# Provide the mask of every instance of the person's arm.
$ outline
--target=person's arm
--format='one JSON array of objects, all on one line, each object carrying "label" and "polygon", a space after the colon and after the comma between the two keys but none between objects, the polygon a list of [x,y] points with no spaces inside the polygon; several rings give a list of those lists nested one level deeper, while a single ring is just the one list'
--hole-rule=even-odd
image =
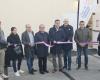
[{"label": "person's arm", "polygon": [[51,28],[49,31],[49,43],[52,44],[53,42],[53,32]]},{"label": "person's arm", "polygon": [[73,41],[73,36],[74,34],[73,27],[71,27],[71,32],[69,38],[70,41]]},{"label": "person's arm", "polygon": [[79,44],[77,32],[77,31],[76,29],[74,38],[75,42]]},{"label": "person's arm", "polygon": [[9,35],[7,38],[8,46],[10,46],[14,47],[14,43],[11,37]]},{"label": "person's arm", "polygon": [[[4,35],[4,32],[2,30],[0,37],[0,44],[7,44],[7,40],[6,42]],[[4,36],[4,40],[3,38]]]},{"label": "person's arm", "polygon": [[39,41],[38,37],[37,32],[34,37],[35,42],[39,42]]},{"label": "person's arm", "polygon": [[100,34],[99,32],[97,39],[97,41],[99,41],[100,43]]},{"label": "person's arm", "polygon": [[97,40],[99,43],[100,45],[100,31],[97,38]]}]

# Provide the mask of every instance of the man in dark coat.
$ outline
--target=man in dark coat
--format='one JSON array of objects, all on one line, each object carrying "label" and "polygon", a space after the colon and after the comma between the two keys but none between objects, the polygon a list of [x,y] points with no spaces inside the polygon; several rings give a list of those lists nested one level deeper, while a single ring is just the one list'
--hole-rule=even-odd
[{"label": "man in dark coat", "polygon": [[[36,44],[36,51],[38,59],[39,70],[40,74],[48,73],[47,66],[47,61],[48,51],[48,47],[43,44]],[[49,43],[48,42],[48,34],[49,33],[45,32],[45,27],[42,23],[39,27],[39,33],[38,31],[35,35],[35,41],[36,43],[41,42]]]},{"label": "man in dark coat", "polygon": [[56,56],[58,57],[59,69],[59,71],[62,71],[62,60],[61,56],[62,50],[62,45],[60,44],[56,44],[56,42],[60,41],[64,41],[64,33],[63,29],[60,28],[60,20],[56,19],[58,20],[55,20],[55,25],[51,28],[50,28],[49,32],[49,36],[50,44],[53,45],[54,45],[51,49],[51,51],[53,59],[53,66],[54,68],[53,73],[57,71],[57,67]]},{"label": "man in dark coat", "polygon": [[[71,51],[73,46],[72,43],[67,43],[69,44],[65,44],[63,45],[64,57],[64,67],[62,68],[69,70],[71,70]],[[70,24],[69,26],[68,19],[64,19],[63,23],[65,23],[60,27],[64,30],[65,36],[65,41],[68,42],[72,42],[73,40],[73,28]]]},{"label": "man in dark coat", "polygon": [[24,45],[25,57],[26,57],[28,69],[30,74],[34,74],[34,71],[37,71],[33,69],[33,64],[35,51],[34,45],[35,47],[34,42],[34,34],[31,28],[31,26],[32,25],[28,24],[26,26],[26,31],[22,33],[22,42]]}]

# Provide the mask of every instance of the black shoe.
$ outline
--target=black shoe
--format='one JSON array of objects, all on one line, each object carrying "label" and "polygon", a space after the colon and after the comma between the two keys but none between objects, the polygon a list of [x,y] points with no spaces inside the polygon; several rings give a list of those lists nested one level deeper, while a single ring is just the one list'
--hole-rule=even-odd
[{"label": "black shoe", "polygon": [[81,67],[82,66],[79,66],[75,69],[79,70]]},{"label": "black shoe", "polygon": [[68,71],[72,70],[70,69],[72,68],[68,68]]},{"label": "black shoe", "polygon": [[67,69],[68,68],[64,66],[63,69]]},{"label": "black shoe", "polygon": [[59,72],[63,72],[63,69],[59,69]]},{"label": "black shoe", "polygon": [[42,71],[40,71],[40,74],[46,74]]},{"label": "black shoe", "polygon": [[32,68],[33,72],[37,72],[37,70],[33,69]]},{"label": "black shoe", "polygon": [[85,70],[88,70],[88,66],[85,66]]},{"label": "black shoe", "polygon": [[35,73],[32,71],[28,73],[31,74],[33,75]]},{"label": "black shoe", "polygon": [[44,70],[45,73],[49,73],[49,71],[48,70]]}]

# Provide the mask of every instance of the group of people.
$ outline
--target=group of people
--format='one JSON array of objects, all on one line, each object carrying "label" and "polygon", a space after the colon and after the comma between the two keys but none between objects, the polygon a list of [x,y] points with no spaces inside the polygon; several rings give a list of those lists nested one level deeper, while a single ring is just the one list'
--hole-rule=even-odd
[{"label": "group of people", "polygon": [[[71,64],[72,60],[71,57],[73,46],[73,36],[74,34],[74,39],[77,45],[77,64],[78,62],[77,70],[81,68],[81,56],[82,50],[84,55],[85,61],[84,65],[86,70],[88,70],[88,44],[91,40],[91,34],[89,29],[85,27],[85,23],[84,21],[80,21],[79,25],[81,26],[75,31],[75,36],[74,33],[73,28],[69,23],[68,19],[64,19],[63,24],[63,25],[60,24],[60,20],[58,19],[57,18],[54,22],[53,28],[52,26],[47,34],[46,30],[45,32],[45,26],[44,24],[40,24],[39,26],[39,30],[38,32],[34,34],[34,32],[33,32],[30,24],[25,24],[26,28],[25,32],[22,33],[21,40],[20,38],[17,32],[16,26],[11,28],[11,33],[7,38],[7,42],[4,36],[4,33],[2,29],[1,28],[1,20],[0,23],[0,78],[7,78],[8,76],[4,74],[4,67],[7,67],[12,66],[16,76],[20,76],[20,73],[24,73],[24,71],[20,69],[23,58],[24,57],[23,52],[26,52],[25,53],[25,58],[26,60],[29,73],[30,74],[34,74],[37,70],[34,69],[33,64],[35,55],[37,56],[38,60],[39,71],[41,75],[42,74],[49,73],[48,68],[47,70],[47,65],[48,49],[49,49],[44,43],[51,45],[50,52],[52,56],[53,70],[52,72],[54,73],[59,70],[61,72],[64,70],[71,70]],[[63,66],[62,59],[62,55],[63,53],[64,64]],[[23,51],[22,43],[24,46],[24,51]],[[63,42],[62,44],[57,44],[60,42]],[[58,57],[58,65],[56,60]],[[63,44],[64,42],[68,42],[65,44]],[[100,39],[97,40],[100,41]],[[12,64],[9,63],[12,62]]]}]

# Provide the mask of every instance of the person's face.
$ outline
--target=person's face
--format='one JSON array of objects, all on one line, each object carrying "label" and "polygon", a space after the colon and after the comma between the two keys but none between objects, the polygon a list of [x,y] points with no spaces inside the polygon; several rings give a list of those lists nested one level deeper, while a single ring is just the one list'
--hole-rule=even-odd
[{"label": "person's face", "polygon": [[85,27],[85,23],[84,22],[80,22],[80,28],[84,28]]},{"label": "person's face", "polygon": [[60,26],[60,21],[56,21],[55,24],[55,26],[59,28]]},{"label": "person's face", "polygon": [[68,25],[69,23],[69,21],[67,20],[65,20],[63,21],[64,25]]},{"label": "person's face", "polygon": [[30,25],[26,25],[26,30],[29,32],[33,31],[32,30]]},{"label": "person's face", "polygon": [[44,32],[45,30],[45,26],[44,25],[40,25],[39,27],[39,31]]},{"label": "person's face", "polygon": [[12,32],[13,34],[17,34],[17,29],[15,28]]}]

